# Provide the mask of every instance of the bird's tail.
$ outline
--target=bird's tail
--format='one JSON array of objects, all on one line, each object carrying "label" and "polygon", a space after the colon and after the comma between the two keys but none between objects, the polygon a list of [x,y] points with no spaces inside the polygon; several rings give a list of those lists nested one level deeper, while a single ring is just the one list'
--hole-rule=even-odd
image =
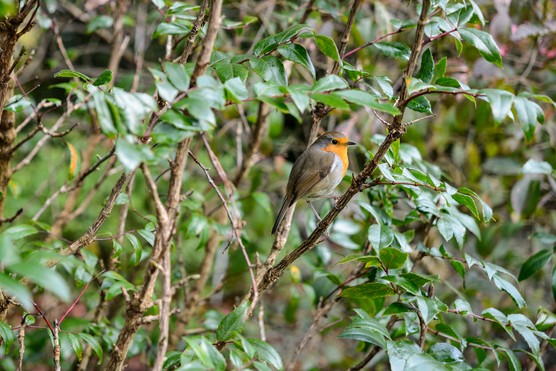
[{"label": "bird's tail", "polygon": [[272,229],[272,234],[275,234],[286,212],[289,208],[288,204],[289,204],[288,200],[289,199],[285,198],[282,205]]}]

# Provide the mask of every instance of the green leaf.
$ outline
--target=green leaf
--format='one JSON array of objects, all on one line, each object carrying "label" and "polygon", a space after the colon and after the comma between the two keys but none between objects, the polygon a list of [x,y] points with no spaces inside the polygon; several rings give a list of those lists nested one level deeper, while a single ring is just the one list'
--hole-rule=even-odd
[{"label": "green leaf", "polygon": [[381,249],[387,247],[391,245],[394,239],[394,235],[392,231],[388,226],[384,225],[373,224],[369,227],[368,234],[368,239],[372,246],[376,249]]},{"label": "green leaf", "polygon": [[539,174],[548,175],[552,174],[553,170],[552,166],[548,162],[544,161],[538,161],[533,159],[529,159],[523,166],[521,172],[524,174]]},{"label": "green leaf", "polygon": [[[69,342],[76,355],[78,360],[81,360],[83,351],[81,342],[77,335],[69,332],[67,334],[68,343]],[[66,333],[62,333],[63,335]]]},{"label": "green leaf", "polygon": [[24,307],[27,311],[31,312],[33,309],[33,300],[31,292],[27,287],[17,280],[13,279],[7,274],[0,272],[0,286],[1,290],[5,292],[12,297]]},{"label": "green leaf", "polygon": [[436,90],[435,86],[424,82],[417,78],[409,77],[407,79],[406,77],[406,82],[408,94],[410,96],[417,92],[425,90]]},{"label": "green leaf", "polygon": [[301,65],[308,69],[315,80],[316,76],[315,69],[308,53],[304,47],[298,44],[292,43],[281,45],[278,48],[278,52],[286,59],[292,61]]},{"label": "green leaf", "polygon": [[415,98],[414,98],[408,103],[407,107],[412,110],[418,112],[423,113],[432,114],[432,108],[429,100],[424,96],[419,96]]},{"label": "green leaf", "polygon": [[346,338],[358,340],[377,345],[383,349],[386,345],[386,339],[390,339],[390,334],[386,327],[376,320],[372,318],[355,318],[345,329],[339,336],[341,338]]},{"label": "green leaf", "polygon": [[94,32],[99,29],[106,29],[112,27],[114,21],[112,17],[105,15],[101,15],[93,18],[86,23],[86,34],[90,34]]},{"label": "green leaf", "polygon": [[315,82],[311,89],[311,92],[316,93],[320,93],[329,91],[333,90],[350,88],[348,84],[345,80],[340,77],[336,75],[329,75],[322,78]]},{"label": "green leaf", "polygon": [[9,268],[10,271],[28,279],[39,286],[51,292],[67,303],[71,298],[71,293],[69,288],[62,276],[59,273],[52,269],[42,266],[39,261],[32,256],[19,263],[10,265]]},{"label": "green leaf", "polygon": [[153,39],[160,37],[160,36],[171,35],[183,36],[189,34],[191,30],[191,23],[187,21],[180,21],[182,22],[174,21],[176,22],[168,23],[164,22],[159,24],[155,29],[152,36]]},{"label": "green leaf", "polygon": [[534,354],[539,354],[540,348],[540,343],[538,338],[534,334],[533,330],[537,330],[534,325],[527,317],[522,314],[510,314],[507,318],[509,322],[516,331],[522,336],[529,346],[531,350]]},{"label": "green leaf", "polygon": [[18,240],[31,235],[38,233],[38,230],[34,227],[30,225],[23,224],[19,224],[11,227],[4,231],[2,235],[6,238],[10,240]]},{"label": "green leaf", "polygon": [[379,42],[372,45],[383,54],[389,57],[397,59],[408,62],[411,54],[411,49],[405,44],[401,42]]},{"label": "green leaf", "polygon": [[502,59],[499,48],[494,40],[490,34],[484,31],[479,30],[474,28],[459,28],[458,31],[462,38],[464,42],[468,43],[475,47],[483,57],[487,61],[492,63],[501,68],[502,68]]},{"label": "green leaf", "polygon": [[535,273],[543,268],[553,255],[553,251],[548,249],[540,251],[528,258],[522,266],[519,275],[518,280],[522,281],[526,279]]},{"label": "green leaf", "polygon": [[92,79],[86,75],[80,72],[65,69],[60,71],[53,76],[56,77],[77,78],[82,80],[85,82],[90,82]]},{"label": "green leaf", "polygon": [[302,30],[307,29],[312,30],[307,25],[301,24],[299,25],[295,25],[284,31],[275,35],[265,38],[256,43],[254,47],[253,52],[256,56],[262,56],[266,54],[270,53],[276,49],[279,45],[284,44],[290,41],[299,34]]},{"label": "green leaf", "polygon": [[447,58],[443,57],[435,64],[434,68],[433,77],[431,82],[435,83],[440,78],[444,77],[446,71],[447,65]]},{"label": "green leaf", "polygon": [[427,353],[433,356],[437,360],[443,363],[465,362],[465,358],[459,349],[455,347],[448,343],[434,343],[427,351]]},{"label": "green leaf", "polygon": [[132,133],[138,135],[142,134],[144,129],[143,122],[149,115],[152,112],[157,109],[157,105],[152,96],[144,93],[131,93],[119,88],[114,88],[113,92],[115,104],[118,107],[124,122],[128,130]]},{"label": "green leaf", "polygon": [[390,114],[391,115],[396,115],[400,113],[399,109],[389,102],[385,103],[379,102],[377,97],[361,90],[356,89],[347,90],[335,91],[330,94],[332,94],[340,97],[350,102],[364,106],[366,106],[372,109]]},{"label": "green leaf", "polygon": [[195,354],[203,364],[205,367],[205,369],[213,369],[218,371],[225,370],[226,362],[223,356],[207,339],[203,337],[191,338],[186,337],[185,340],[192,349]]},{"label": "green leaf", "polygon": [[168,78],[172,85],[180,91],[186,91],[189,87],[190,79],[186,72],[182,64],[168,62],[164,62],[163,66]]},{"label": "green leaf", "polygon": [[102,72],[93,83],[94,86],[100,86],[108,83],[112,81],[112,71],[110,70],[106,70]]},{"label": "green leaf", "polygon": [[106,135],[111,138],[115,137],[118,132],[115,125],[107,102],[105,96],[103,92],[99,90],[92,93],[94,107],[97,114],[97,118],[101,128],[102,132]]},{"label": "green leaf", "polygon": [[429,355],[422,352],[418,345],[412,342],[402,341],[387,341],[387,346],[386,348],[389,359],[391,371],[422,370],[448,370],[448,368],[442,363],[436,360]]},{"label": "green leaf", "polygon": [[97,366],[98,364],[99,366],[102,362],[103,356],[103,351],[99,341],[97,339],[90,335],[86,333],[79,333],[79,335],[84,341],[88,343],[96,354],[98,358]]},{"label": "green leaf", "polygon": [[272,346],[265,342],[259,339],[249,338],[248,343],[254,347],[257,358],[271,365],[277,369],[281,371],[284,367],[282,360],[279,354]]},{"label": "green leaf", "polygon": [[486,100],[490,103],[491,109],[495,123],[499,124],[507,117],[510,112],[514,98],[514,95],[508,91],[496,89],[483,89],[479,92],[486,95]]},{"label": "green leaf", "polygon": [[320,103],[322,103],[330,107],[343,110],[348,110],[351,108],[350,107],[344,100],[339,97],[330,94],[326,94],[315,93],[311,94],[311,98]]},{"label": "green leaf", "polygon": [[155,79],[155,83],[159,96],[163,99],[168,102],[172,102],[176,98],[179,93],[179,91],[168,79],[166,75],[159,71],[153,69],[149,69]]},{"label": "green leaf", "polygon": [[246,87],[243,81],[239,77],[235,77],[226,81],[224,84],[224,87],[226,94],[227,99],[234,102],[239,103],[244,100],[248,98],[248,92]]},{"label": "green leaf", "polygon": [[523,131],[527,139],[531,140],[533,137],[537,123],[541,124],[544,123],[544,113],[542,109],[538,104],[527,99],[521,96],[517,96],[514,100],[514,108],[517,114],[518,121],[522,126]]},{"label": "green leaf", "polygon": [[514,285],[513,285],[508,281],[502,278],[498,275],[494,275],[493,280],[494,284],[501,290],[505,291],[512,299],[519,308],[524,308],[527,304],[519,292]]},{"label": "green leaf", "polygon": [[413,307],[408,304],[400,302],[394,302],[385,310],[384,315],[398,314],[410,312],[416,311]]},{"label": "green leaf", "polygon": [[434,75],[434,70],[435,66],[431,50],[429,48],[423,52],[421,59],[421,64],[419,72],[418,72],[415,77],[426,83],[431,83],[433,79]]},{"label": "green leaf", "polygon": [[498,347],[497,350],[504,352],[502,353],[508,361],[509,366],[511,371],[521,371],[522,369],[520,360],[512,350],[502,347]]},{"label": "green leaf", "polygon": [[473,8],[470,6],[464,6],[466,7],[462,7],[455,11],[447,15],[447,21],[457,27],[460,27],[468,23],[471,18],[473,15]]},{"label": "green leaf", "polygon": [[219,78],[223,83],[231,79],[236,78],[240,78],[244,82],[245,82],[249,74],[248,68],[241,64],[236,63],[232,63],[229,61],[224,61],[214,64],[213,66]]},{"label": "green leaf", "polygon": [[152,156],[148,147],[144,145],[140,144],[131,143],[123,138],[118,138],[116,141],[116,154],[121,163],[123,164],[127,171],[131,171],[135,169],[142,162],[150,159]]},{"label": "green leaf", "polygon": [[135,257],[130,260],[132,261],[134,265],[136,265],[140,262],[143,250],[142,246],[138,238],[134,235],[128,232],[125,236],[131,244],[133,249],[134,256]]},{"label": "green leaf", "polygon": [[473,8],[475,14],[479,20],[482,26],[483,25],[484,27],[485,23],[485,19],[481,10],[474,0],[468,0],[471,5]]},{"label": "green leaf", "polygon": [[463,263],[457,260],[450,260],[450,262],[455,271],[459,274],[462,279],[465,280],[465,273],[466,275],[465,267]]},{"label": "green leaf", "polygon": [[386,284],[375,282],[367,283],[347,288],[343,290],[340,296],[355,299],[371,299],[384,297],[394,295],[395,293],[391,286]]},{"label": "green leaf", "polygon": [[408,257],[408,254],[398,249],[391,247],[380,248],[379,255],[380,259],[386,269],[402,269]]},{"label": "green leaf", "polygon": [[241,305],[232,311],[232,312],[222,319],[216,331],[216,337],[217,341],[224,342],[229,340],[233,338],[236,333],[241,333],[242,330],[245,323],[245,316],[249,307],[250,303],[247,301]]},{"label": "green leaf", "polygon": [[287,78],[286,74],[285,69],[281,60],[276,57],[270,55],[258,59],[254,58],[250,59],[250,64],[253,69],[263,80],[268,81],[273,81],[280,85],[287,86]]},{"label": "green leaf", "polygon": [[8,351],[15,340],[14,331],[9,324],[5,323],[4,321],[0,321],[0,337],[3,341],[2,342],[5,346],[6,352],[5,350],[5,354],[10,352]]},{"label": "green leaf", "polygon": [[477,219],[481,219],[479,213],[479,211],[475,203],[474,199],[470,196],[466,194],[461,193],[457,193],[452,195],[452,198],[458,203],[463,206],[466,206],[472,213]]},{"label": "green leaf", "polygon": [[341,59],[339,54],[338,49],[335,43],[332,39],[327,36],[323,35],[315,35],[314,38],[316,44],[320,51],[327,56],[337,62],[340,62]]},{"label": "green leaf", "polygon": [[296,85],[291,85],[288,87],[280,87],[287,93],[289,93],[292,100],[297,108],[301,113],[308,109],[310,105],[310,99],[308,95],[309,87],[305,85],[298,84]]}]

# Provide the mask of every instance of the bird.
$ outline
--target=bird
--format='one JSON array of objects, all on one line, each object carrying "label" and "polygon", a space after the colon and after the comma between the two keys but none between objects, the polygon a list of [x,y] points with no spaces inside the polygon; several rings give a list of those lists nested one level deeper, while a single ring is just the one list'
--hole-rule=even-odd
[{"label": "bird", "polygon": [[347,152],[348,146],[356,145],[356,143],[351,141],[342,133],[338,131],[330,131],[322,134],[297,158],[292,168],[287,185],[285,194],[282,205],[272,229],[272,234],[275,234],[287,210],[300,199],[315,199],[332,197],[335,189],[340,183],[346,173],[349,163]]}]

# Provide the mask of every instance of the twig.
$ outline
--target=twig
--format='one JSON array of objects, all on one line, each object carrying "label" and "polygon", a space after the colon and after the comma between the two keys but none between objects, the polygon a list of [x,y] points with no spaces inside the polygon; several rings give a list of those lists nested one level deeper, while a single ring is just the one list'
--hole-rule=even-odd
[{"label": "twig", "polygon": [[484,94],[471,92],[462,90],[460,91],[446,91],[440,90],[424,89],[413,94],[406,99],[401,103],[401,105],[406,106],[412,100],[420,96],[421,96],[429,94],[435,94],[456,95],[466,95],[471,96],[476,98],[479,97],[484,96]]},{"label": "twig", "polygon": [[200,6],[199,12],[195,20],[187,37],[187,40],[182,53],[178,59],[178,64],[184,64],[188,59],[191,54],[196,37],[201,28],[205,18],[208,5],[209,1],[207,0],[203,0]]},{"label": "twig", "polygon": [[405,31],[407,29],[403,28],[401,28],[397,30],[378,37],[371,41],[370,41],[363,45],[359,47],[355,48],[343,55],[342,60],[343,60],[347,58],[351,55],[358,52],[363,49],[376,43],[381,41],[386,38],[397,34]]},{"label": "twig", "polygon": [[[207,168],[201,163],[191,151],[189,151],[189,155],[197,164],[203,171],[207,180],[213,189],[214,189],[222,203],[232,227],[233,232],[234,236],[238,243],[241,249],[247,264],[251,278],[253,284],[256,290],[256,280],[253,271],[253,267],[248,256],[246,249],[241,239],[240,228],[242,227],[237,225],[235,219],[232,214],[225,199],[220,191],[212,179],[209,173]],[[253,293],[253,299],[250,308],[251,313],[257,301],[259,296],[257,291],[255,290]]]},{"label": "twig", "polygon": [[25,330],[26,326],[25,322],[26,314],[21,321],[21,325],[18,332],[19,350],[18,365],[17,369],[18,371],[22,371],[23,369],[23,364],[25,349]]},{"label": "twig", "polygon": [[416,309],[415,311],[418,317],[420,326],[419,347],[424,350],[426,337],[427,327],[426,321],[424,319],[420,310]]},{"label": "twig", "polygon": [[[13,168],[13,173],[14,173],[20,170],[24,167],[27,166],[51,137],[49,136],[43,136],[37,143],[33,148],[30,153]],[[72,113],[80,108],[87,103],[90,98],[90,95],[87,95],[83,101],[78,103],[74,105],[70,103],[68,109],[64,113],[54,124],[50,129],[50,131],[55,131],[64,124],[66,120]]]},{"label": "twig", "polygon": [[43,205],[32,218],[33,221],[37,221],[44,212],[54,201],[60,195],[64,193],[70,192],[74,190],[80,186],[87,176],[91,174],[103,163],[111,157],[115,152],[115,146],[113,146],[109,153],[100,159],[93,165],[88,169],[82,173],[80,175],[74,182],[71,186],[65,184],[56,191],[47,199]]},{"label": "twig", "polygon": [[260,148],[265,130],[268,125],[268,116],[270,112],[269,107],[264,102],[260,102],[257,118],[245,156],[242,161],[241,166],[233,182],[236,187],[241,183],[253,165],[253,161]]},{"label": "twig", "polygon": [[[350,13],[348,17],[340,43],[339,51],[340,59],[343,60],[349,38],[355,18],[358,10],[362,0],[353,0],[352,4],[350,8]],[[339,70],[340,66],[340,61],[335,61],[330,74],[337,74]]]},{"label": "twig", "polygon": [[5,223],[10,223],[12,222],[23,213],[23,208],[19,208],[14,215],[8,218],[0,218],[0,225],[4,224]]}]

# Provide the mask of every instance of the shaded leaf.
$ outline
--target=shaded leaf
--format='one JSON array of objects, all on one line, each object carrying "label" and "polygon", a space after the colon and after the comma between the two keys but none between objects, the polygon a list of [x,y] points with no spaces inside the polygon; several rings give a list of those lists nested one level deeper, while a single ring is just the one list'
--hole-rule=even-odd
[{"label": "shaded leaf", "polygon": [[394,290],[388,285],[381,283],[375,282],[367,283],[347,288],[343,290],[340,296],[355,299],[370,299],[383,297],[390,296],[395,294]]}]

